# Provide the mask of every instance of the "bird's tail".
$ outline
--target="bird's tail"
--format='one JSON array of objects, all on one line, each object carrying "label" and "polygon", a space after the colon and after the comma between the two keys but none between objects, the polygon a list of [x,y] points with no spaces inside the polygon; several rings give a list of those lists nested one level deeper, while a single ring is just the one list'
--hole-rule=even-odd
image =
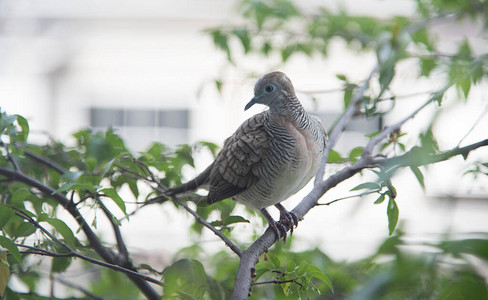
[{"label": "bird's tail", "polygon": [[208,183],[208,180],[212,169],[212,165],[208,166],[203,172],[193,179],[185,183],[170,189],[163,194],[166,196],[171,196],[183,193],[194,190],[203,185]]}]

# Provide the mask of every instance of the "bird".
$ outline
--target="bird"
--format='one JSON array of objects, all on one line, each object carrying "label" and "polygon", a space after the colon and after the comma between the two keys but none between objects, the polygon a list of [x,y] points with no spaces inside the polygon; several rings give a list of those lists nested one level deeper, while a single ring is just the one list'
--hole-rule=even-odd
[{"label": "bird", "polygon": [[[259,78],[254,87],[254,96],[244,108],[245,112],[255,104],[267,105],[269,109],[254,115],[243,122],[233,135],[226,139],[223,146],[212,163],[200,174],[188,182],[167,190],[166,195],[173,196],[200,188],[208,188],[207,203],[211,204],[229,198],[261,212],[278,241],[281,236],[286,244],[287,226],[292,234],[299,221],[295,213],[287,211],[281,203],[300,190],[313,178],[319,169],[326,146],[327,134],[319,118],[306,112],[297,97],[291,80],[283,72],[274,71]],[[280,212],[279,222],[273,219],[266,208],[274,205]]]}]

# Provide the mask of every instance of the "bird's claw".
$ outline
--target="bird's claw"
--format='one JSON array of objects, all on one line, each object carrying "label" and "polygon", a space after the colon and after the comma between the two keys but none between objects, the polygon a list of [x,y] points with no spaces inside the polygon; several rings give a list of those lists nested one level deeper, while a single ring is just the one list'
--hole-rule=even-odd
[{"label": "bird's claw", "polygon": [[292,212],[289,212],[279,203],[275,205],[280,211],[280,219],[278,222],[273,219],[265,209],[261,209],[262,214],[264,215],[268,222],[269,226],[273,231],[277,240],[283,237],[283,242],[286,243],[288,227],[290,230],[290,236],[293,232],[293,228],[298,225],[299,220],[296,214]]},{"label": "bird's claw", "polygon": [[278,240],[282,237],[285,244],[286,240],[287,234],[287,229],[285,225],[279,221],[278,222],[274,221],[275,222],[268,222],[269,224],[269,226],[273,231],[275,235],[277,241]]},{"label": "bird's claw", "polygon": [[293,233],[294,227],[297,227],[299,220],[295,213],[286,211],[281,211],[280,214],[280,219],[277,223],[281,224],[285,231],[285,234],[283,240],[285,244],[286,240],[286,235],[287,227],[291,228],[290,229],[290,235],[294,234]]}]

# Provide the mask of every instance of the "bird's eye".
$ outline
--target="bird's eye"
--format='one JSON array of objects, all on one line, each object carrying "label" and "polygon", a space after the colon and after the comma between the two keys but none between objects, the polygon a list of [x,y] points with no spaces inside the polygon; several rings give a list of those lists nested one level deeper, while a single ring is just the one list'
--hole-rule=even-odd
[{"label": "bird's eye", "polygon": [[267,85],[265,88],[265,92],[270,93],[274,90],[274,86],[272,85]]}]

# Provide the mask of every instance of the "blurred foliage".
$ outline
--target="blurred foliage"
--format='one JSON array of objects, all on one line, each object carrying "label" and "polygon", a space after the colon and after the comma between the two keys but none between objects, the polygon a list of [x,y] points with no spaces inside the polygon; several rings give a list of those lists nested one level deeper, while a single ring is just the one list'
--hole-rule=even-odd
[{"label": "blurred foliage", "polygon": [[[168,187],[182,183],[182,169],[194,166],[194,152],[204,150],[215,156],[218,150],[217,145],[205,142],[171,148],[157,142],[136,155],[128,151],[123,140],[111,129],[104,132],[81,130],[75,133],[70,146],[54,139],[45,145],[35,145],[28,142],[29,124],[24,117],[0,111],[0,293],[3,299],[57,299],[54,292],[50,295],[41,295],[47,282],[56,282],[56,274],[64,274],[74,267],[82,268],[90,279],[80,284],[89,292],[104,299],[138,299],[144,297],[136,284],[124,274],[86,262],[80,265],[82,259],[104,260],[103,249],[126,259],[118,264],[161,280],[164,297],[170,299],[230,299],[239,262],[229,251],[206,253],[199,243],[203,227],[196,220],[190,229],[196,241],[194,245],[180,250],[172,263],[163,270],[156,270],[150,265],[133,266],[129,253],[124,253],[123,241],[114,245],[100,240],[100,246],[94,246],[94,239],[100,239],[97,227],[99,218],[106,217],[116,231],[149,200],[156,199]],[[293,251],[293,237],[285,245],[278,243],[264,255],[256,266],[251,299],[488,299],[486,281],[478,264],[486,265],[488,258],[488,238],[485,234],[469,239],[452,239],[446,236],[441,242],[416,244],[408,241],[397,227],[400,212],[396,200],[396,191],[391,179],[400,167],[408,167],[424,189],[425,185],[422,167],[431,156],[440,152],[432,125],[418,137],[418,143],[409,149],[404,142],[404,133],[398,132],[391,135],[379,149],[384,155],[394,152],[407,160],[402,166],[394,164],[371,170],[377,177],[376,181],[364,182],[352,189],[365,195],[374,193],[378,195],[374,204],[385,204],[390,235],[373,255],[356,262],[334,261],[318,248],[301,251]],[[359,113],[369,116],[388,114],[378,103],[397,100],[390,90],[397,64],[407,59],[414,59],[418,64],[418,78],[442,74],[445,83],[441,88],[432,90],[429,99],[441,105],[446,90],[455,89],[461,99],[467,100],[473,86],[486,79],[488,72],[488,54],[475,54],[468,39],[461,42],[455,53],[447,54],[438,52],[436,41],[428,27],[432,20],[446,18],[450,20],[477,20],[487,27],[488,3],[476,0],[464,1],[416,0],[419,18],[393,17],[380,19],[351,15],[345,10],[335,13],[323,8],[305,14],[295,2],[284,0],[243,0],[240,6],[241,24],[223,26],[207,30],[217,48],[222,49],[230,62],[237,66],[239,54],[266,56],[278,55],[284,64],[297,55],[327,57],[329,44],[334,40],[342,40],[356,51],[375,52],[379,66],[377,80],[379,89],[361,99]],[[249,220],[235,212],[236,204],[231,201],[223,201],[213,205],[191,204],[199,215],[227,236],[232,237],[232,228]],[[345,164],[357,162],[365,149],[357,146],[346,155],[333,151],[329,154],[329,162]],[[348,106],[358,84],[350,81],[345,74],[337,74],[337,78],[343,83],[344,107]],[[478,161],[465,172],[474,176],[488,176],[487,161]],[[75,285],[66,285],[66,289],[80,299],[92,297]],[[162,199],[160,205],[177,207],[184,213],[182,207],[176,203]],[[67,222],[66,211],[76,218],[77,225]],[[203,197],[195,193],[187,196],[197,202]],[[225,82],[218,79],[215,84],[219,91]],[[88,238],[84,235],[89,230],[95,234]]]}]

